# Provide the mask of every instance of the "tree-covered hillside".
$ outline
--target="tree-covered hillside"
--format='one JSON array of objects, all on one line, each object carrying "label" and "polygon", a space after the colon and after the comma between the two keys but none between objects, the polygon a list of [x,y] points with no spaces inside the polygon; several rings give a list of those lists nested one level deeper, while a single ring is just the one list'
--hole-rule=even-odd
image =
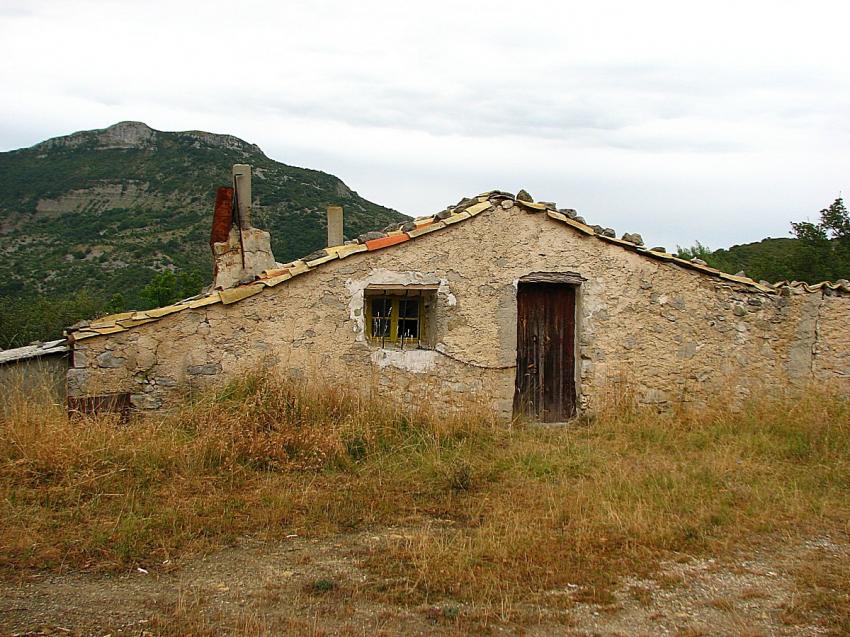
[{"label": "tree-covered hillside", "polygon": [[812,283],[827,280],[850,279],[850,220],[843,200],[839,197],[827,208],[821,210],[818,223],[800,222],[791,224],[792,238],[768,238],[758,242],[732,246],[727,249],[712,250],[699,242],[688,248],[678,247],[678,254],[684,258],[698,257],[713,267],[733,274],[742,271],[748,276],[757,280],[765,280],[772,283],[785,280],[794,280]]},{"label": "tree-covered hillside", "polygon": [[[149,307],[164,285],[172,285],[174,295],[197,292],[211,277],[211,257],[208,242],[216,187],[229,184],[231,164],[244,163],[254,166],[255,225],[271,231],[273,252],[278,261],[289,261],[325,245],[327,204],[343,205],[347,238],[404,218],[403,214],[365,200],[336,177],[323,172],[290,166],[270,159],[256,146],[232,136],[199,132],[160,132],[138,122],[123,122],[105,129],[82,132],[49,140],[29,148],[0,153],[0,335],[0,349],[57,334],[55,325],[93,312],[111,309]],[[45,315],[55,315],[50,327],[37,325]],[[40,316],[32,316],[28,307],[40,307]],[[173,283],[165,272],[175,273]]]}]

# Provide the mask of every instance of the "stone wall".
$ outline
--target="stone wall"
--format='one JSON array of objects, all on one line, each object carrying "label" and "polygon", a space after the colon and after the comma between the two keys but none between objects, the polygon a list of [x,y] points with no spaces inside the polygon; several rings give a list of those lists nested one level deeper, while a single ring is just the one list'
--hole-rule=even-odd
[{"label": "stone wall", "polygon": [[[518,278],[532,272],[573,271],[587,279],[579,288],[577,314],[578,397],[580,409],[592,409],[607,393],[627,383],[642,402],[665,405],[680,401],[711,401],[722,391],[744,396],[767,385],[809,382],[812,378],[836,380],[850,391],[849,298],[815,293],[777,295],[656,260],[566,228],[542,214],[531,214],[507,203],[442,231],[422,236],[403,245],[331,261],[310,272],[231,305],[216,304],[181,312],[121,333],[90,338],[75,345],[74,366],[67,375],[70,394],[130,392],[135,407],[149,409],[172,405],[186,389],[199,389],[261,366],[275,366],[288,375],[337,382],[360,382],[365,390],[390,392],[411,402],[425,401],[450,406],[472,399],[485,401],[502,416],[510,417],[514,388],[516,349],[516,291]],[[430,329],[434,349],[417,350],[382,349],[366,341],[362,294],[368,284],[429,284],[438,288]]]}]

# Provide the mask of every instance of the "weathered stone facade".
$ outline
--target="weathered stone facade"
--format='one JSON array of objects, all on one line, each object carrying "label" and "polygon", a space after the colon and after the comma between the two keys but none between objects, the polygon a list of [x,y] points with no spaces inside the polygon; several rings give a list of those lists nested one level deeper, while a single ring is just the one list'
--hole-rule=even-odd
[{"label": "weathered stone facade", "polygon": [[[821,380],[837,383],[850,392],[850,296],[844,288],[823,287],[809,293],[789,287],[775,289],[730,277],[711,276],[666,258],[623,248],[622,241],[603,239],[571,222],[573,211],[547,212],[545,206],[489,196],[459,223],[428,233],[409,232],[416,239],[396,246],[391,232],[383,249],[352,248],[346,258],[315,259],[309,272],[301,261],[289,266],[289,272],[304,272],[273,287],[235,288],[221,303],[198,299],[163,317],[125,316],[124,329],[105,327],[77,333],[67,389],[75,395],[129,392],[137,409],[169,407],[188,389],[202,388],[263,366],[275,366],[290,376],[362,384],[365,390],[390,392],[406,400],[454,406],[470,399],[484,400],[501,416],[510,417],[514,393],[517,328],[517,280],[532,272],[575,272],[587,280],[578,287],[576,317],[576,386],[579,410],[590,410],[612,390],[627,382],[642,402],[667,405],[680,401],[708,402],[732,391],[739,397],[763,388]],[[371,344],[365,333],[364,292],[369,285],[426,285],[435,290],[428,327],[428,349],[407,349]],[[435,215],[436,224],[457,216]]]}]

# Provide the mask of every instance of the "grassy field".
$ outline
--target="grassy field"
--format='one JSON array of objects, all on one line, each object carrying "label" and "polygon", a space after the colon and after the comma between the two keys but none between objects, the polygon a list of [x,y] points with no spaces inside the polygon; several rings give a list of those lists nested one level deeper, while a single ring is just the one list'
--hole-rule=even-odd
[{"label": "grassy field", "polygon": [[[154,563],[175,563],[234,544],[246,535],[266,542],[291,536],[323,538],[394,525],[409,529],[362,557],[362,567],[380,583],[367,591],[374,600],[405,606],[449,599],[491,621],[523,621],[528,609],[551,601],[550,591],[577,586],[580,600],[605,604],[622,577],[651,575],[661,562],[680,555],[721,557],[767,544],[827,536],[847,542],[850,530],[850,401],[826,389],[811,390],[800,397],[765,396],[732,411],[723,400],[712,410],[681,409],[663,413],[635,408],[628,396],[614,397],[589,423],[557,429],[501,424],[473,405],[461,414],[443,414],[361,397],[347,389],[307,387],[271,377],[254,376],[187,405],[177,413],[121,426],[107,418],[68,420],[61,407],[9,395],[0,426],[0,571],[8,575],[27,571],[114,572]],[[813,617],[831,634],[850,634],[850,569],[831,563],[800,568],[795,574],[806,593],[787,609],[788,621]]]}]

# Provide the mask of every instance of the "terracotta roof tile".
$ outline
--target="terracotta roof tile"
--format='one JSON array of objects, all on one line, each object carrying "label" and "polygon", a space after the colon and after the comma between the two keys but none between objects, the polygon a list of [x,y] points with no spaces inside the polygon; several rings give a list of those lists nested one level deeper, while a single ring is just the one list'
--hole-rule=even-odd
[{"label": "terracotta roof tile", "polygon": [[525,208],[534,211],[542,211],[547,210],[547,206],[545,204],[536,202],[531,202],[520,200],[516,200],[516,203]]},{"label": "terracotta roof tile", "polygon": [[492,206],[485,198],[485,200],[471,206],[466,209],[466,212],[471,216],[475,216],[486,210],[490,209]]},{"label": "terracotta roof tile", "polygon": [[445,221],[434,221],[429,224],[425,224],[412,231],[408,233],[411,239],[426,234],[439,230],[446,227]]},{"label": "terracotta roof tile", "polygon": [[266,287],[261,283],[257,283],[253,284],[226,289],[219,292],[223,305],[232,304],[261,292]]},{"label": "terracotta roof tile", "polygon": [[341,246],[337,252],[341,260],[353,254],[366,251],[369,249],[365,245],[361,244],[351,244],[349,245]]},{"label": "terracotta roof tile", "polygon": [[338,253],[332,252],[323,251],[325,255],[306,262],[306,264],[309,268],[313,268],[327,262],[338,258]]},{"label": "terracotta roof tile", "polygon": [[450,216],[442,220],[446,226],[454,224],[467,219],[471,218],[471,215],[465,210],[459,213],[454,213]]},{"label": "terracotta roof tile", "polygon": [[850,281],[844,279],[840,279],[835,282],[828,281],[824,281],[814,284],[810,284],[798,281],[782,281],[775,284],[774,287],[799,292],[816,292],[825,289],[850,293]]},{"label": "terracotta roof tile", "polygon": [[293,278],[288,269],[274,271],[280,273],[265,277],[260,279],[260,282],[264,285],[268,287],[273,287],[291,278]]},{"label": "terracotta roof tile", "polygon": [[391,234],[385,237],[371,240],[365,243],[367,250],[372,251],[377,250],[410,240],[410,237],[405,233],[400,232],[397,234]]}]

